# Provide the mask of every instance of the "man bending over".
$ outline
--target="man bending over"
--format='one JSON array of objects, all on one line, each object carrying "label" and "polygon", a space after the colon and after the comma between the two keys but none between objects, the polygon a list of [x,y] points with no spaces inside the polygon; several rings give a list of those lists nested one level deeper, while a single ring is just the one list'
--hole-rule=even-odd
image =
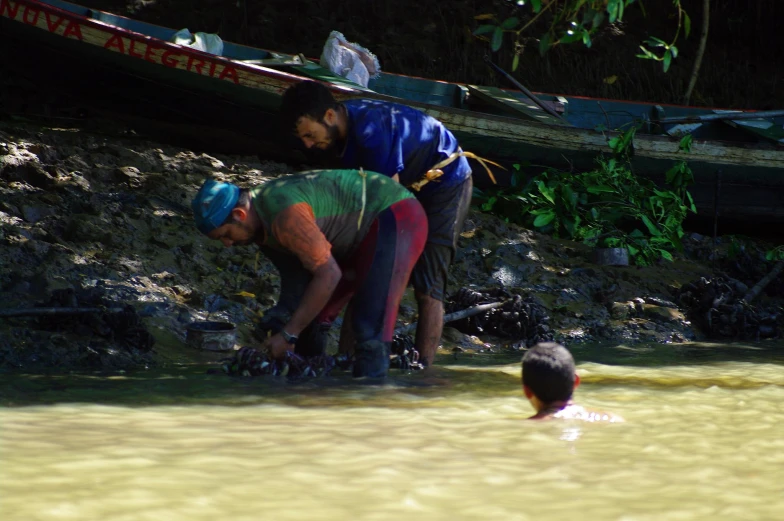
[{"label": "man bending over", "polygon": [[399,303],[414,265],[422,250],[426,239],[425,214],[419,202],[401,185],[378,173],[353,170],[317,171],[282,177],[245,191],[233,184],[206,180],[191,204],[198,230],[212,239],[219,240],[227,247],[255,244],[288,257],[292,264],[302,265],[312,275],[293,313],[280,330],[263,342],[276,359],[293,349],[299,334],[311,323],[331,323],[347,304],[351,310],[351,325],[342,333],[353,335],[355,358],[353,373],[358,377],[384,377],[388,371],[390,350]]}]

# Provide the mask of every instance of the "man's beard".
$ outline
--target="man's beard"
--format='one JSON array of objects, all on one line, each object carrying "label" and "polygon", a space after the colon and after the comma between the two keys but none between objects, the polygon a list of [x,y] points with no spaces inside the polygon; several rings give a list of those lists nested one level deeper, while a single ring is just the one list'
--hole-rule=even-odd
[{"label": "man's beard", "polygon": [[239,226],[248,233],[248,239],[243,240],[239,241],[233,241],[233,246],[247,246],[253,244],[256,240],[253,229],[248,225],[246,223],[235,220],[232,220],[233,224],[235,224]]},{"label": "man's beard", "polygon": [[325,164],[335,163],[343,149],[345,144],[345,140],[340,138],[339,131],[337,125],[328,125],[322,122],[327,130],[329,142],[327,148],[323,149],[313,146],[307,150],[307,155],[312,161]]}]

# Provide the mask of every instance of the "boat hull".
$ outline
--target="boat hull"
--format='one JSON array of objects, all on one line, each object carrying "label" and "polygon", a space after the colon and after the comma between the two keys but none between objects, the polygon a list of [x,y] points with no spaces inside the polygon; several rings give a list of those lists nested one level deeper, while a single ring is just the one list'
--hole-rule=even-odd
[{"label": "boat hull", "polygon": [[[4,70],[13,70],[41,88],[78,99],[88,108],[116,116],[168,140],[197,148],[225,152],[262,154],[272,159],[306,160],[292,137],[282,135],[275,121],[282,92],[290,85],[303,79],[295,67],[269,68],[193,50],[141,32],[151,25],[115,16],[115,26],[88,16],[92,11],[72,12],[35,0],[0,0],[0,38],[4,39],[0,53]],[[784,222],[784,148],[780,145],[695,138],[690,153],[679,150],[679,138],[640,133],[634,138],[633,171],[662,184],[665,172],[678,160],[687,160],[695,175],[695,185],[691,190],[700,214],[715,216],[717,174],[721,180],[717,213],[725,220]],[[337,99],[364,97],[393,101],[416,107],[441,120],[458,138],[463,149],[506,165],[525,164],[528,172],[535,173],[545,167],[580,170],[592,168],[598,155],[610,152],[606,141],[616,133],[563,125],[554,125],[505,115],[479,112],[463,101],[452,106],[412,96],[408,98],[370,91],[340,80],[329,84]],[[452,92],[457,86],[433,81],[424,88],[433,92]],[[486,186],[489,181],[476,164],[477,185]]]}]

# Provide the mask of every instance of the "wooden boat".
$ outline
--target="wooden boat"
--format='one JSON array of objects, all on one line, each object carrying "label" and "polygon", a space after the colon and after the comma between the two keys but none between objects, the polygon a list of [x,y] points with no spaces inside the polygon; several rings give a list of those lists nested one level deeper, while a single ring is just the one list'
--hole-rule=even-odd
[{"label": "wooden boat", "polygon": [[[12,70],[57,93],[67,92],[89,102],[87,106],[163,132],[169,138],[184,138],[207,149],[268,154],[273,158],[296,147],[295,140],[283,141],[275,120],[281,94],[289,85],[307,78],[326,82],[338,99],[365,97],[394,101],[416,107],[443,121],[457,136],[464,149],[508,165],[521,162],[575,169],[591,168],[598,154],[610,152],[607,143],[617,130],[634,122],[643,122],[634,140],[634,171],[660,182],[675,160],[687,159],[697,179],[692,191],[700,214],[714,216],[717,171],[722,177],[717,210],[723,219],[766,222],[784,222],[784,112],[733,114],[732,118],[711,109],[538,94],[544,105],[560,117],[544,111],[519,92],[488,87],[458,84],[385,73],[364,88],[303,58],[225,42],[220,57],[170,42],[176,31],[58,0],[0,0],[0,63],[5,70]],[[690,153],[679,150],[679,132],[691,132],[694,139]]]}]

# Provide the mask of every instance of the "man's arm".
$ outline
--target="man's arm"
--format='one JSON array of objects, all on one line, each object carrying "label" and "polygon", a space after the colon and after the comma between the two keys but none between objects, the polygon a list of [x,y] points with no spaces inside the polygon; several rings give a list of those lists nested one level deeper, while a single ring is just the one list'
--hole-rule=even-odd
[{"label": "man's arm", "polygon": [[[342,271],[331,253],[331,245],[318,227],[311,207],[303,203],[298,203],[282,211],[274,220],[271,231],[281,246],[298,257],[305,268],[312,273],[313,277],[307,285],[299,305],[282,330],[289,334],[297,336],[317,315],[329,301],[342,275]],[[264,344],[276,358],[283,356],[287,350],[291,350],[295,347],[286,341],[280,333],[269,338]]]},{"label": "man's arm", "polygon": [[[333,257],[330,255],[326,263],[319,266],[313,272],[313,277],[306,288],[302,300],[290,319],[282,329],[290,335],[298,336],[326,305],[334,292],[342,276],[342,271]],[[274,359],[284,357],[286,351],[294,350],[294,344],[290,344],[279,332],[266,340],[264,345],[271,353]]]},{"label": "man's arm", "polygon": [[257,325],[257,336],[265,339],[275,333],[279,332],[290,319],[302,300],[307,286],[312,278],[312,272],[308,271],[293,254],[261,244],[260,249],[262,254],[273,264],[280,277],[280,291],[277,303],[273,306],[265,310]]},{"label": "man's arm", "polygon": [[330,255],[328,261],[317,268],[313,272],[313,277],[306,288],[305,292],[299,306],[293,314],[291,319],[284,328],[287,333],[298,336],[304,328],[310,323],[327,304],[342,276],[342,271],[334,258]]}]

